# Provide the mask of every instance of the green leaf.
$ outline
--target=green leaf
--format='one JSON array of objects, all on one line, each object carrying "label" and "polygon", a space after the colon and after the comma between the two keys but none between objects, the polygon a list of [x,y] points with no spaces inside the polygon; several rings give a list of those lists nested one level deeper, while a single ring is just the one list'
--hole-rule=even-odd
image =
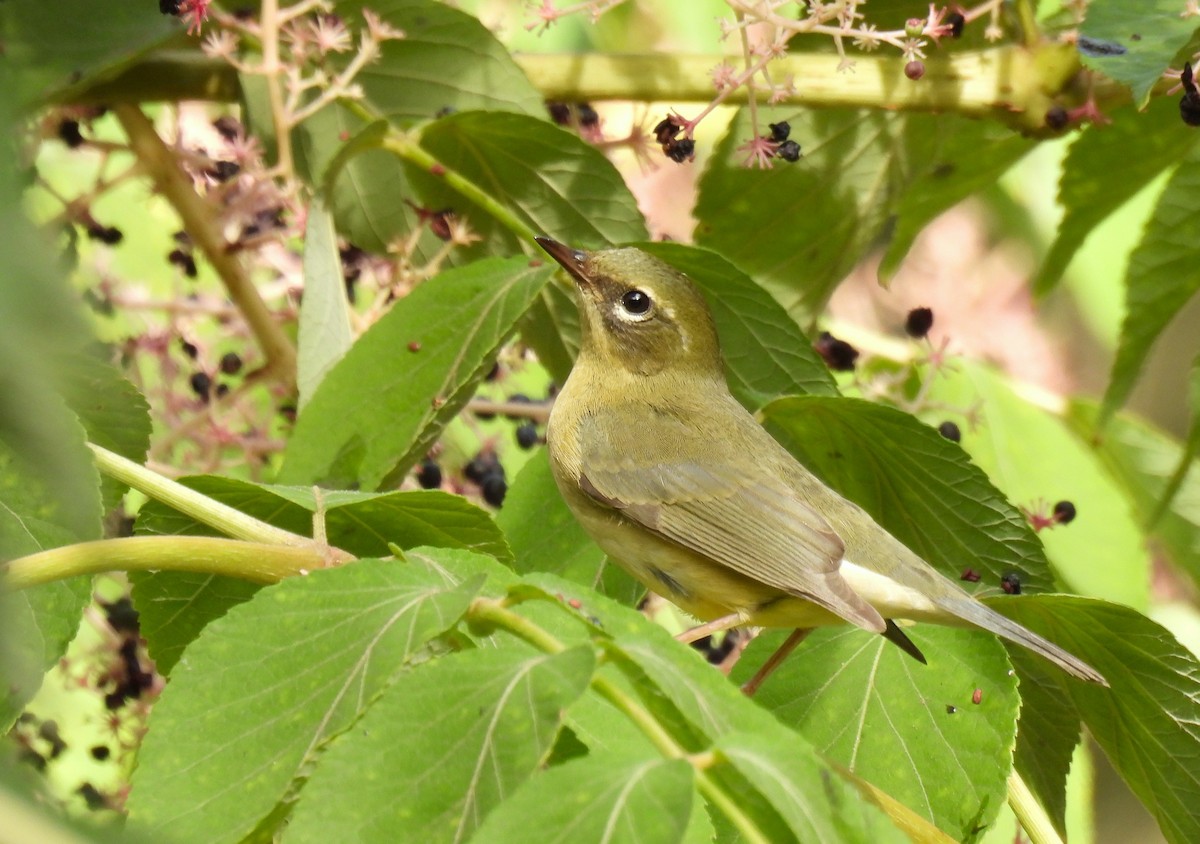
[{"label": "green leaf", "polygon": [[[524,224],[538,233],[544,233],[570,245],[593,248],[613,243],[647,238],[645,224],[632,195],[619,172],[601,152],[572,133],[542,120],[522,115],[490,112],[466,112],[445,117],[427,126],[421,134],[421,146],[449,168],[463,175],[511,209]],[[472,254],[505,254],[529,246],[485,210],[467,202],[441,180],[424,172],[411,176],[426,205],[433,208],[449,207],[467,219],[472,230],[484,240],[472,247]]]},{"label": "green leaf", "polygon": [[1043,659],[1019,647],[1008,646],[1009,656],[1018,674],[1021,706],[1014,760],[1015,769],[1050,816],[1060,834],[1066,836],[1067,778],[1081,734],[1080,715],[1069,700],[1065,700],[1060,690],[1057,676],[1059,672]]},{"label": "green leaf", "polygon": [[365,844],[401,841],[445,842],[465,840],[487,815],[536,772],[553,747],[565,709],[585,691],[595,668],[593,649],[583,645],[554,655],[531,654],[526,647],[490,648],[454,654],[433,661],[399,679],[365,717],[355,731],[336,742],[321,759],[303,793],[285,840],[296,843],[352,840]]},{"label": "green leaf", "polygon": [[[1183,447],[1169,435],[1131,414],[1117,413],[1101,434],[1095,429],[1100,410],[1090,402],[1075,400],[1069,406],[1067,419],[1083,442],[1088,444],[1120,487],[1124,504],[1130,505],[1140,524],[1148,525],[1159,510],[1165,492],[1184,453]],[[1157,550],[1163,552],[1196,583],[1200,584],[1200,476],[1196,473],[1193,460],[1189,460],[1189,466],[1178,493],[1174,495],[1168,508],[1147,531]],[[1142,610],[1146,604],[1126,599],[1119,595],[1101,595]],[[1102,576],[1106,565],[1093,560],[1094,576]],[[1100,551],[1104,543],[1089,535],[1089,541]],[[1143,563],[1148,580],[1149,563]],[[1087,510],[1080,510],[1081,521]]]},{"label": "green leaf", "polygon": [[341,360],[353,342],[349,317],[349,306],[332,218],[319,199],[314,199],[308,208],[304,247],[304,296],[300,306],[297,376],[300,409],[304,408],[328,371]]},{"label": "green leaf", "polygon": [[[391,543],[406,549],[424,546],[467,549],[508,561],[513,558],[503,534],[487,513],[460,497],[437,491],[413,491],[384,494],[324,492],[326,536],[330,544],[361,557],[389,555]],[[261,586],[227,577],[165,571],[132,574],[134,603],[141,615],[142,632],[161,673],[168,674],[184,649],[208,623],[254,595]],[[276,526],[302,534],[310,534],[316,503],[311,489],[268,486],[217,476],[194,476],[179,481],[209,497]],[[151,500],[139,511],[136,533],[157,535],[218,535],[215,531],[161,503]]]},{"label": "green leaf", "polygon": [[[543,98],[525,76],[508,51],[485,26],[473,16],[434,0],[374,0],[365,6],[389,24],[405,32],[404,38],[383,43],[380,60],[367,64],[354,80],[363,87],[367,107],[399,127],[432,117],[444,110],[482,109],[545,116]],[[357,18],[365,5],[357,0],[344,0],[336,5],[337,14]]]},{"label": "green leaf", "polygon": [[1104,422],[1128,398],[1152,345],[1167,324],[1200,287],[1200,268],[1195,260],[1194,245],[1200,237],[1200,159],[1200,148],[1193,147],[1171,177],[1159,199],[1142,239],[1130,257],[1126,280],[1126,314],[1121,330],[1121,337],[1103,403],[1102,418]]},{"label": "green leaf", "polygon": [[966,119],[961,117],[912,115],[905,120],[902,134],[903,164],[897,163],[902,172],[903,184],[894,205],[894,226],[878,271],[881,280],[891,280],[917,237],[930,221],[959,202],[996,183],[1000,176],[1034,147],[1037,141],[1016,134],[1009,128],[991,120]]},{"label": "green leaf", "polygon": [[209,623],[225,614],[232,607],[250,600],[264,586],[232,577],[177,571],[134,572],[129,575],[132,584],[131,598],[139,613],[140,632],[154,661],[157,672],[168,678],[187,647]]},{"label": "green leaf", "polygon": [[[140,464],[144,462],[149,446],[152,426],[149,405],[138,389],[112,365],[86,354],[63,357],[59,363],[59,383],[64,399],[83,425],[88,441]],[[101,479],[104,510],[109,510],[117,506],[127,487],[104,475]]]},{"label": "green leaf", "polygon": [[794,397],[777,400],[763,408],[764,427],[800,461],[841,494],[859,504],[889,532],[946,576],[957,580],[966,566],[977,570],[985,583],[997,584],[1005,572],[1020,571],[1023,590],[1037,592],[1053,587],[1043,550],[1022,516],[968,459],[962,449],[906,413],[862,400],[815,397]]},{"label": "green leaf", "polygon": [[1077,681],[1057,672],[1053,675],[1062,694],[1077,708],[1093,737],[1104,750],[1112,764],[1155,817],[1167,841],[1180,843],[1200,840],[1200,720],[1197,716],[1197,702],[1200,698],[1200,663],[1167,630],[1129,608],[1094,600],[1067,596],[1043,596],[1005,603],[1006,614],[1086,660],[1108,679],[1111,689]]},{"label": "green leaf", "polygon": [[425,570],[395,562],[361,561],[336,569],[324,570],[269,586],[210,625],[189,648],[154,710],[153,727],[142,745],[129,805],[133,828],[180,842],[237,842],[257,826],[307,772],[323,743],[351,727],[430,639],[451,627],[466,609],[480,582],[449,590]]},{"label": "green leaf", "polygon": [[519,327],[521,338],[536,354],[539,362],[557,383],[561,384],[566,381],[580,347],[581,335],[577,306],[571,291],[564,285],[552,284],[545,287]]},{"label": "green leaf", "polygon": [[759,109],[760,123],[788,120],[792,138],[803,144],[804,157],[795,164],[776,162],[771,170],[748,169],[736,148],[754,135],[746,110],[740,112],[722,139],[700,181],[696,211],[696,243],[717,252],[748,273],[773,294],[789,313],[806,316],[818,311],[850,269],[895,228],[896,239],[881,270],[885,277],[897,266],[921,228],[939,212],[991,180],[1029,149],[1032,143],[985,123],[948,115],[904,115],[852,110],[806,110],[797,114],[781,109]]},{"label": "green leaf", "polygon": [[[724,735],[751,733],[773,748],[771,763],[786,771],[797,764],[822,781],[822,788],[807,794],[807,805],[785,785],[761,788],[732,766],[719,765],[707,769],[724,791],[738,795],[739,805],[772,841],[792,841],[793,831],[787,819],[799,811],[808,811],[819,828],[859,829],[872,811],[862,809],[858,795],[799,735],[782,727],[772,715],[745,696],[691,648],[684,646],[640,613],[572,583],[550,575],[526,575],[523,583],[578,608],[591,627],[608,637],[599,640],[609,658],[601,672],[654,714],[671,738],[690,752],[705,753]],[[593,731],[604,723],[603,713],[590,713],[578,735],[589,742]],[[620,753],[634,752],[635,745],[624,739],[614,745]],[[851,838],[847,840],[884,840],[888,838]],[[717,821],[730,831],[727,819]]]},{"label": "green leaf", "polygon": [[1058,193],[1058,203],[1065,212],[1055,238],[1032,285],[1038,294],[1046,294],[1058,284],[1076,252],[1094,228],[1169,167],[1174,166],[1194,146],[1197,135],[1181,124],[1177,102],[1166,97],[1153,100],[1143,113],[1129,107],[1116,110],[1110,115],[1112,123],[1103,127],[1091,126],[1072,142],[1063,164]]},{"label": "green leaf", "polygon": [[[817,841],[858,842],[909,842],[908,838],[877,808],[854,792],[848,784],[809,764],[804,757],[791,754],[773,738],[759,733],[733,732],[723,736],[714,744],[714,750],[769,798],[771,805],[778,810],[800,842]],[[839,810],[830,813],[826,800]]]},{"label": "green leaf", "polygon": [[552,475],[547,452],[543,449],[532,457],[514,480],[496,521],[511,545],[516,572],[549,572],[588,586],[610,597],[628,604],[636,603],[645,592],[644,588],[608,559],[605,554],[590,538],[565,504]]},{"label": "green leaf", "polygon": [[5,45],[5,59],[21,71],[15,76],[20,82],[18,89],[22,106],[28,108],[41,99],[74,87],[82,87],[110,77],[171,35],[181,33],[183,27],[178,19],[158,14],[154,9],[118,0],[62,0],[53,4],[29,3],[14,4],[0,20],[0,39]]},{"label": "green leaf", "polygon": [[[370,252],[385,253],[395,238],[421,227],[418,215],[404,200],[415,195],[408,177],[408,168],[390,152],[373,147],[379,141],[385,124],[359,116],[343,103],[333,103],[304,121],[295,131],[298,168],[310,184],[322,187],[325,201],[339,232],[356,245]],[[431,254],[440,243],[429,231],[422,233],[416,252],[418,256]]]},{"label": "green leaf", "polygon": [[665,760],[656,755],[630,759],[608,754],[596,754],[562,764],[535,775],[487,817],[472,839],[472,844],[506,844],[521,840],[558,844],[590,841],[675,844],[683,839],[694,797],[692,767],[683,759]]},{"label": "green leaf", "polygon": [[0,678],[4,679],[0,691],[0,732],[6,733],[27,703],[32,699],[42,685],[46,672],[60,660],[78,631],[82,614],[92,597],[92,577],[82,576],[45,584],[18,591],[0,590],[0,616],[4,621],[4,634],[0,639]]},{"label": "green leaf", "polygon": [[817,311],[880,231],[887,215],[887,164],[897,142],[897,116],[849,110],[805,110],[798,113],[759,109],[761,123],[785,120],[791,124],[791,136],[804,148],[804,158],[794,164],[779,164],[770,170],[747,169],[736,148],[754,135],[746,110],[741,110],[716,148],[702,177],[694,214],[698,221],[695,235],[697,244],[717,252],[758,280],[792,314],[807,314]]},{"label": "green leaf", "polygon": [[688,275],[705,294],[717,326],[731,391],[751,412],[779,396],[798,394],[835,395],[837,391],[827,368],[793,318],[758,284],[720,256],[707,250],[675,243],[638,243],[638,247],[667,262]]},{"label": "green leaf", "polygon": [[[755,695],[758,702],[814,744],[818,751],[896,798],[958,840],[971,839],[994,818],[1003,805],[1020,701],[1004,648],[994,637],[980,632],[921,625],[904,630],[930,660],[924,667],[882,637],[846,627],[818,629],[777,669]],[[771,631],[755,639],[735,667],[733,676],[738,682],[749,679],[788,635],[788,631]],[[980,704],[972,703],[975,688],[981,690]]]},{"label": "green leaf", "polygon": [[448,421],[463,407],[491,365],[495,355],[551,274],[551,268],[522,258],[493,258],[444,272],[420,285],[361,336],[344,358],[327,375],[298,420],[279,477],[284,483],[356,483],[370,490],[403,474],[424,454]]},{"label": "green leaf", "polygon": [[929,392],[930,400],[942,406],[976,409],[971,415],[978,423],[963,418],[961,445],[1008,499],[1045,517],[1057,500],[1070,500],[1079,514],[1075,521],[1037,533],[1055,574],[1068,590],[1144,608],[1149,600],[1149,564],[1142,534],[1120,488],[1106,472],[1085,438],[1076,435],[1062,417],[1036,406],[1015,391],[1006,380],[986,366],[965,361],[952,372],[939,373]]},{"label": "green leaf", "polygon": [[1103,0],[1089,5],[1080,30],[1077,44],[1083,64],[1131,87],[1136,106],[1145,106],[1152,89],[1175,56],[1187,43],[1196,29],[1196,21],[1182,15],[1179,4],[1170,0],[1140,0],[1136,3]]}]

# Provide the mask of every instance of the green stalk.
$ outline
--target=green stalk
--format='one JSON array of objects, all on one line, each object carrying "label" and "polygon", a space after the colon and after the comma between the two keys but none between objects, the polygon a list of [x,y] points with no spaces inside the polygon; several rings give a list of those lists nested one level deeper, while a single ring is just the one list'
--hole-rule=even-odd
[{"label": "green stalk", "polygon": [[1008,801],[1021,826],[1029,837],[1031,844],[1064,844],[1045,810],[1036,799],[1023,779],[1014,769],[1008,779]]},{"label": "green stalk", "polygon": [[153,536],[101,540],[60,547],[15,559],[0,567],[0,582],[5,588],[17,590],[75,576],[113,571],[148,571],[165,570],[229,576],[258,583],[273,583],[288,577],[325,567],[330,563],[322,549],[315,545],[307,547],[292,547],[211,537],[175,536]]}]

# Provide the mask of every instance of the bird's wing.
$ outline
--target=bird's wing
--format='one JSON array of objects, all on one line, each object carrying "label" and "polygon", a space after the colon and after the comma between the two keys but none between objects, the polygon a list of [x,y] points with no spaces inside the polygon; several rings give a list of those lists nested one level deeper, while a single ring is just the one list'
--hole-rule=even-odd
[{"label": "bird's wing", "polygon": [[[746,471],[755,454],[723,454],[724,449],[714,444],[697,459],[683,456],[672,444],[697,435],[680,419],[660,414],[631,413],[628,427],[610,416],[604,425],[586,419],[580,432],[581,460],[580,487],[595,500],[614,509],[653,532],[745,576],[821,606],[852,623],[876,633],[886,627],[880,614],[848,585],[838,572],[845,546],[830,525],[783,480]],[[622,429],[627,435],[620,444],[613,441],[613,433]]]}]

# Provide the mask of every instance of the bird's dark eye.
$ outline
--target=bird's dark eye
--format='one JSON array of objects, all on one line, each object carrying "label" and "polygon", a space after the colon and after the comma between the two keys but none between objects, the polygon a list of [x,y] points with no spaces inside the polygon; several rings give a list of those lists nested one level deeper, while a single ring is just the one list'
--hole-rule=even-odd
[{"label": "bird's dark eye", "polygon": [[625,311],[631,314],[638,315],[646,313],[651,307],[651,297],[642,290],[635,289],[627,292],[622,296],[621,302]]}]

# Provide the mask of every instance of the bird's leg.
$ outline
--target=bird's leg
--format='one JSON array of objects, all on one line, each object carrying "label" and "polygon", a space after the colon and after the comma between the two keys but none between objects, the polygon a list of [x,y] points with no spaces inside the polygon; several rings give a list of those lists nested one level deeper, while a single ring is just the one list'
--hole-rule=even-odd
[{"label": "bird's leg", "polygon": [[796,628],[784,642],[768,659],[760,668],[753,677],[742,686],[742,692],[748,696],[753,696],[761,685],[812,631],[812,628]]},{"label": "bird's leg", "polygon": [[689,644],[706,636],[741,625],[745,622],[745,618],[739,613],[732,613],[697,626],[684,631],[675,637],[679,641]]}]

